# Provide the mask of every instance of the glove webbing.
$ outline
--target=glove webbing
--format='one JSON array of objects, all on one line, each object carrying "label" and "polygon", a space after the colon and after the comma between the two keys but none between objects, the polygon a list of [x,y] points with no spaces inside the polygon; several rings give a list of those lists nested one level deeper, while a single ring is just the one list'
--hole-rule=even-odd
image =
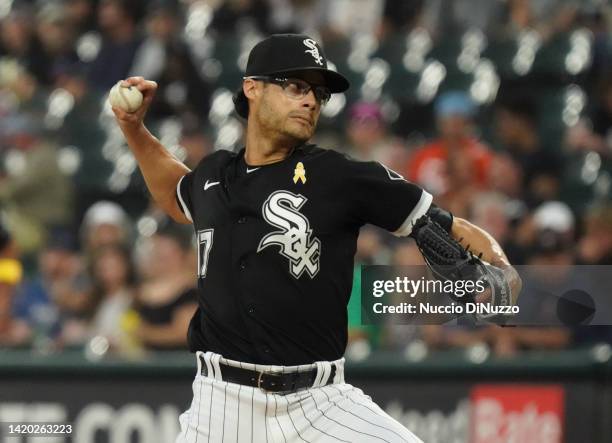
[{"label": "glove webbing", "polygon": [[417,231],[421,228],[425,229],[430,232],[416,233],[418,247],[421,251],[426,250],[428,259],[438,265],[443,265],[451,266],[456,265],[458,260],[461,261],[472,257],[468,250],[462,246],[443,229],[439,224],[432,220],[427,220],[422,223],[417,222],[415,226]]}]

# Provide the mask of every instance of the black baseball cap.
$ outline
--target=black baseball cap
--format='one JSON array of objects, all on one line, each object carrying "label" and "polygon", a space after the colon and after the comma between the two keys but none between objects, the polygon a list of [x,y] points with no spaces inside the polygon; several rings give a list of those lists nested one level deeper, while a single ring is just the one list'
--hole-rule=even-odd
[{"label": "black baseball cap", "polygon": [[[319,43],[307,35],[299,34],[274,34],[257,43],[250,52],[244,77],[255,76],[263,76],[285,74],[302,71],[315,71],[321,73],[330,92],[335,93],[346,91],[350,86],[349,82],[343,75],[327,68],[327,60],[324,52]],[[243,118],[248,118],[248,101],[240,85],[233,98],[236,111]]]}]

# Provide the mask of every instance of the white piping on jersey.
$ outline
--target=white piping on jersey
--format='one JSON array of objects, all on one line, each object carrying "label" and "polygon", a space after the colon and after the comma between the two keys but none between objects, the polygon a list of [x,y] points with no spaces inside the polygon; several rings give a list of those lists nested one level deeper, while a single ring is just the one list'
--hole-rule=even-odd
[{"label": "white piping on jersey", "polygon": [[185,175],[178,181],[177,188],[177,194],[180,204],[185,215],[188,220],[193,223],[193,220],[190,211],[185,202],[182,196],[180,188],[182,182],[186,175]]},{"label": "white piping on jersey", "polygon": [[408,236],[412,232],[412,228],[414,224],[419,218],[425,214],[430,207],[433,199],[432,195],[427,192],[428,191],[423,190],[419,201],[413,209],[406,219],[402,224],[393,234],[394,235],[400,237]]}]

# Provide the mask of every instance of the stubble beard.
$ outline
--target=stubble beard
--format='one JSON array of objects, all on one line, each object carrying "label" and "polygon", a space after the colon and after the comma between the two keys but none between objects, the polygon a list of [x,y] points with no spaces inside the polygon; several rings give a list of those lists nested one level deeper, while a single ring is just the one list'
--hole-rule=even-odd
[{"label": "stubble beard", "polygon": [[307,128],[296,121],[294,121],[289,117],[289,113],[284,113],[281,115],[264,99],[260,108],[260,116],[259,120],[266,133],[270,134],[277,138],[281,139],[285,142],[294,145],[302,144],[307,141],[313,136],[316,125],[311,128]]}]

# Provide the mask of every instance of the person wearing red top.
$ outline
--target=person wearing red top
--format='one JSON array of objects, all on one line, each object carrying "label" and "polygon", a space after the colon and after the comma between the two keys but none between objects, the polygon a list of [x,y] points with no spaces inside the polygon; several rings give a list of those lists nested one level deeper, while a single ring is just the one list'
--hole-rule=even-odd
[{"label": "person wearing red top", "polygon": [[435,111],[440,137],[423,146],[414,153],[408,163],[405,172],[410,181],[419,184],[436,196],[443,196],[447,193],[469,188],[486,188],[489,183],[490,173],[493,154],[490,149],[476,138],[472,130],[472,118],[476,110],[475,105],[466,93],[458,91],[443,93],[436,101]]}]

